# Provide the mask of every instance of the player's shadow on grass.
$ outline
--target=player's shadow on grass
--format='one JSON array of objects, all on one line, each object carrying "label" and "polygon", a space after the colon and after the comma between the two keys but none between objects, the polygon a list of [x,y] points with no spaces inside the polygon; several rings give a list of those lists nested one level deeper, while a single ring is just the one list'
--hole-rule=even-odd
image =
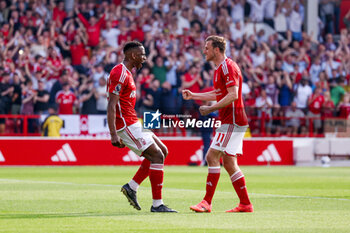
[{"label": "player's shadow on grass", "polygon": [[147,212],[137,212],[133,213],[125,212],[116,213],[118,212],[108,213],[101,213],[87,212],[85,213],[70,213],[44,214],[0,214],[0,219],[29,219],[34,218],[32,219],[37,219],[44,218],[42,219],[49,218],[62,218],[89,217],[105,217],[116,216],[139,215],[137,216],[144,215],[149,215],[149,213]]}]

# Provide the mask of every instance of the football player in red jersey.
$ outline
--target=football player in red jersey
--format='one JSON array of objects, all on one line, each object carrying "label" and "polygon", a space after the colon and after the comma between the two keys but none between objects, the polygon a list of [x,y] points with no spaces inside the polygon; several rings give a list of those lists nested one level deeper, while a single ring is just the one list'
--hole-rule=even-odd
[{"label": "football player in red jersey", "polygon": [[123,62],[117,65],[111,70],[107,85],[108,100],[107,113],[107,119],[110,132],[112,145],[121,148],[127,146],[130,150],[134,151],[137,155],[145,157],[140,167],[135,175],[130,182],[124,185],[121,190],[132,206],[138,210],[142,210],[137,201],[136,193],[141,182],[149,176],[152,190],[153,204],[151,208],[151,212],[177,212],[163,204],[162,195],[164,158],[167,156],[167,148],[152,132],[142,130],[142,126],[137,117],[135,109],[136,97],[136,86],[131,72],[134,67],[138,69],[142,68],[142,63],[146,61],[145,49],[141,43],[134,41],[125,44],[123,51],[125,58]]},{"label": "football player in red jersey", "polygon": [[183,98],[187,100],[191,99],[195,100],[216,101],[218,102],[211,106],[202,106],[198,109],[202,115],[206,115],[217,110],[219,111],[219,118],[221,121],[221,127],[216,130],[215,136],[207,153],[206,158],[208,165],[208,173],[206,187],[206,194],[203,200],[198,204],[190,207],[190,209],[196,212],[211,212],[212,208],[212,200],[220,175],[220,158],[223,157],[223,166],[228,173],[234,188],[240,200],[239,206],[225,212],[253,212],[253,206],[249,199],[244,176],[239,167],[237,161],[237,156],[242,155],[242,147],[244,135],[248,125],[248,123],[244,107],[242,95],[242,75],[240,70],[236,63],[225,56],[226,42],[223,37],[215,36],[209,36],[206,40],[204,52],[207,61],[212,61],[216,66],[213,83],[214,87],[213,91],[202,93],[194,93],[188,90],[183,90]]}]

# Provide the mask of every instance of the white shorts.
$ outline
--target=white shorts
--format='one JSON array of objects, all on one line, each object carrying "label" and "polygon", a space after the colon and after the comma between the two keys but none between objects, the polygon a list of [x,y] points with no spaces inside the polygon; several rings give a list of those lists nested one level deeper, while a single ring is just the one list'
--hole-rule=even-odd
[{"label": "white shorts", "polygon": [[117,132],[118,136],[122,139],[123,143],[127,147],[138,155],[141,156],[144,151],[151,145],[155,142],[153,138],[153,132],[143,129],[141,124],[142,123],[138,122],[136,123],[126,127],[122,130]]},{"label": "white shorts", "polygon": [[216,129],[215,137],[213,139],[210,148],[212,148],[223,152],[227,154],[227,155],[234,156],[242,155],[243,153],[242,149],[243,145],[243,139],[248,126],[241,126],[230,124],[223,124],[220,128]]}]

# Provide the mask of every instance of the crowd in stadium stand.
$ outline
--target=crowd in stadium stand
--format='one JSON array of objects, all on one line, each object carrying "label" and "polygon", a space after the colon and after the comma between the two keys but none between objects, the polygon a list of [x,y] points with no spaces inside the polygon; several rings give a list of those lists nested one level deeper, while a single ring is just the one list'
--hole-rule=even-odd
[{"label": "crowd in stadium stand", "polygon": [[[106,81],[111,68],[123,60],[122,49],[125,41],[138,40],[144,44],[148,58],[141,71],[134,71],[138,88],[136,109],[140,115],[145,111],[160,109],[163,114],[189,113],[197,117],[200,102],[184,101],[181,96],[181,90],[185,88],[195,92],[211,90],[214,66],[204,61],[202,50],[206,36],[214,34],[221,35],[227,39],[226,55],[238,63],[244,77],[243,92],[247,114],[251,118],[250,127],[252,132],[259,132],[261,121],[251,117],[264,117],[266,134],[279,135],[306,134],[308,130],[308,121],[301,119],[306,116],[313,117],[350,116],[349,74],[350,70],[350,32],[346,29],[339,30],[339,0],[321,1],[318,17],[320,32],[316,40],[305,32],[303,23],[305,15],[304,0],[194,0],[186,1],[164,0],[144,0],[76,1],[68,11],[64,1],[40,0],[32,1],[24,0],[10,1],[0,0],[0,81],[0,114],[46,114],[49,107],[58,106],[58,114],[105,114],[107,105],[106,94]],[[255,32],[249,35],[245,34],[245,26],[251,23],[255,24],[264,23],[276,31],[267,37],[265,30],[254,27]],[[322,122],[315,120],[312,125],[315,132],[321,132]],[[342,20],[350,28],[350,12]],[[0,119],[0,132],[4,126],[4,119]],[[270,117],[289,117],[284,119]],[[333,36],[338,33],[337,40]]]}]

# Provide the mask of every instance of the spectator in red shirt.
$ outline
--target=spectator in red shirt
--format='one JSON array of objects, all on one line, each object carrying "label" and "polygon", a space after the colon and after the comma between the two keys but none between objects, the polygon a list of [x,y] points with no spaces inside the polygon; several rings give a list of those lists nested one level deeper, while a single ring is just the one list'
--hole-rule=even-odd
[{"label": "spectator in red shirt", "polygon": [[68,20],[67,20],[62,28],[62,32],[63,32],[66,38],[67,42],[71,42],[73,41],[75,36],[77,32],[74,24],[74,20],[72,19]]},{"label": "spectator in red shirt", "polygon": [[59,110],[59,114],[73,114],[73,108],[78,102],[76,97],[74,93],[70,90],[70,86],[67,82],[62,85],[64,89],[56,93],[56,103],[58,104]]},{"label": "spectator in red shirt", "polygon": [[308,116],[314,119],[312,119],[314,130],[314,132],[319,132],[322,126],[320,116],[321,118],[321,112],[324,101],[324,97],[321,95],[322,91],[322,89],[320,88],[316,88],[314,94],[311,95],[308,100],[308,105],[309,109]]},{"label": "spectator in red shirt", "polygon": [[333,113],[335,109],[335,106],[331,98],[330,92],[329,91],[325,91],[327,92],[324,92],[324,101],[322,107],[322,116],[325,117],[333,117]]},{"label": "spectator in red shirt", "polygon": [[85,27],[88,35],[88,41],[87,45],[93,48],[97,46],[99,44],[100,34],[101,28],[105,18],[105,14],[97,21],[96,17],[95,16],[91,16],[88,22],[83,15],[79,12],[78,8],[75,8],[76,13],[81,21]]},{"label": "spectator in red shirt", "polygon": [[27,27],[28,25],[28,21],[31,20],[34,22],[36,21],[36,19],[33,15],[33,14],[32,10],[28,9],[25,11],[25,15],[20,16],[19,22],[20,22],[22,26]]},{"label": "spectator in red shirt", "polygon": [[[67,16],[67,14],[64,9],[64,1],[60,1],[57,6],[53,5],[54,7],[53,11],[53,15],[52,19],[54,22],[55,20],[59,27],[60,26],[62,25],[63,21]],[[54,1],[50,1],[53,3],[54,5]]]},{"label": "spectator in red shirt", "polygon": [[120,47],[122,47],[124,43],[130,40],[131,40],[131,38],[129,32],[127,28],[123,26],[123,20],[122,23],[121,22],[119,29],[120,27],[120,34],[118,36],[118,42]]},{"label": "spectator in red shirt", "polygon": [[144,40],[144,33],[141,28],[138,27],[136,23],[137,22],[132,22],[130,28],[130,32],[131,40],[136,40],[140,42],[143,42]]},{"label": "spectator in red shirt", "polygon": [[342,101],[339,103],[338,108],[340,113],[340,117],[348,119],[350,115],[350,94],[345,94]]},{"label": "spectator in red shirt", "polygon": [[137,79],[137,80],[141,86],[142,86],[146,89],[149,88],[150,84],[154,78],[154,75],[150,73],[150,70],[148,66],[144,66],[146,67],[143,67],[140,74],[138,74]]},{"label": "spectator in red shirt", "polygon": [[1,26],[0,33],[1,33],[3,38],[4,38],[5,46],[9,40],[10,26],[9,24],[5,22],[2,27]]},{"label": "spectator in red shirt", "polygon": [[187,89],[193,92],[199,92],[201,87],[203,84],[199,71],[195,65],[192,65],[189,70],[189,72],[188,72],[181,77],[182,83],[182,87],[183,89]]},{"label": "spectator in red shirt", "polygon": [[[200,92],[200,90],[203,85],[203,81],[201,77],[199,69],[195,66],[197,65],[192,65],[187,73],[185,73],[182,77],[181,75],[182,84],[181,89],[187,89],[191,91],[192,92]],[[200,105],[202,101],[198,100],[186,100],[184,104],[185,109],[192,109],[194,104]]]},{"label": "spectator in red shirt", "polygon": [[75,66],[80,65],[82,60],[82,58],[85,54],[85,46],[83,42],[82,43],[82,39],[81,35],[77,34],[78,35],[75,35],[73,44],[70,47],[71,54],[72,60],[72,65]]},{"label": "spectator in red shirt", "polygon": [[58,80],[59,78],[60,73],[63,67],[62,64],[62,60],[60,56],[59,56],[54,48],[50,47],[48,50],[49,54],[47,65],[48,69],[49,67],[50,75],[48,79],[49,80],[53,79]]}]

